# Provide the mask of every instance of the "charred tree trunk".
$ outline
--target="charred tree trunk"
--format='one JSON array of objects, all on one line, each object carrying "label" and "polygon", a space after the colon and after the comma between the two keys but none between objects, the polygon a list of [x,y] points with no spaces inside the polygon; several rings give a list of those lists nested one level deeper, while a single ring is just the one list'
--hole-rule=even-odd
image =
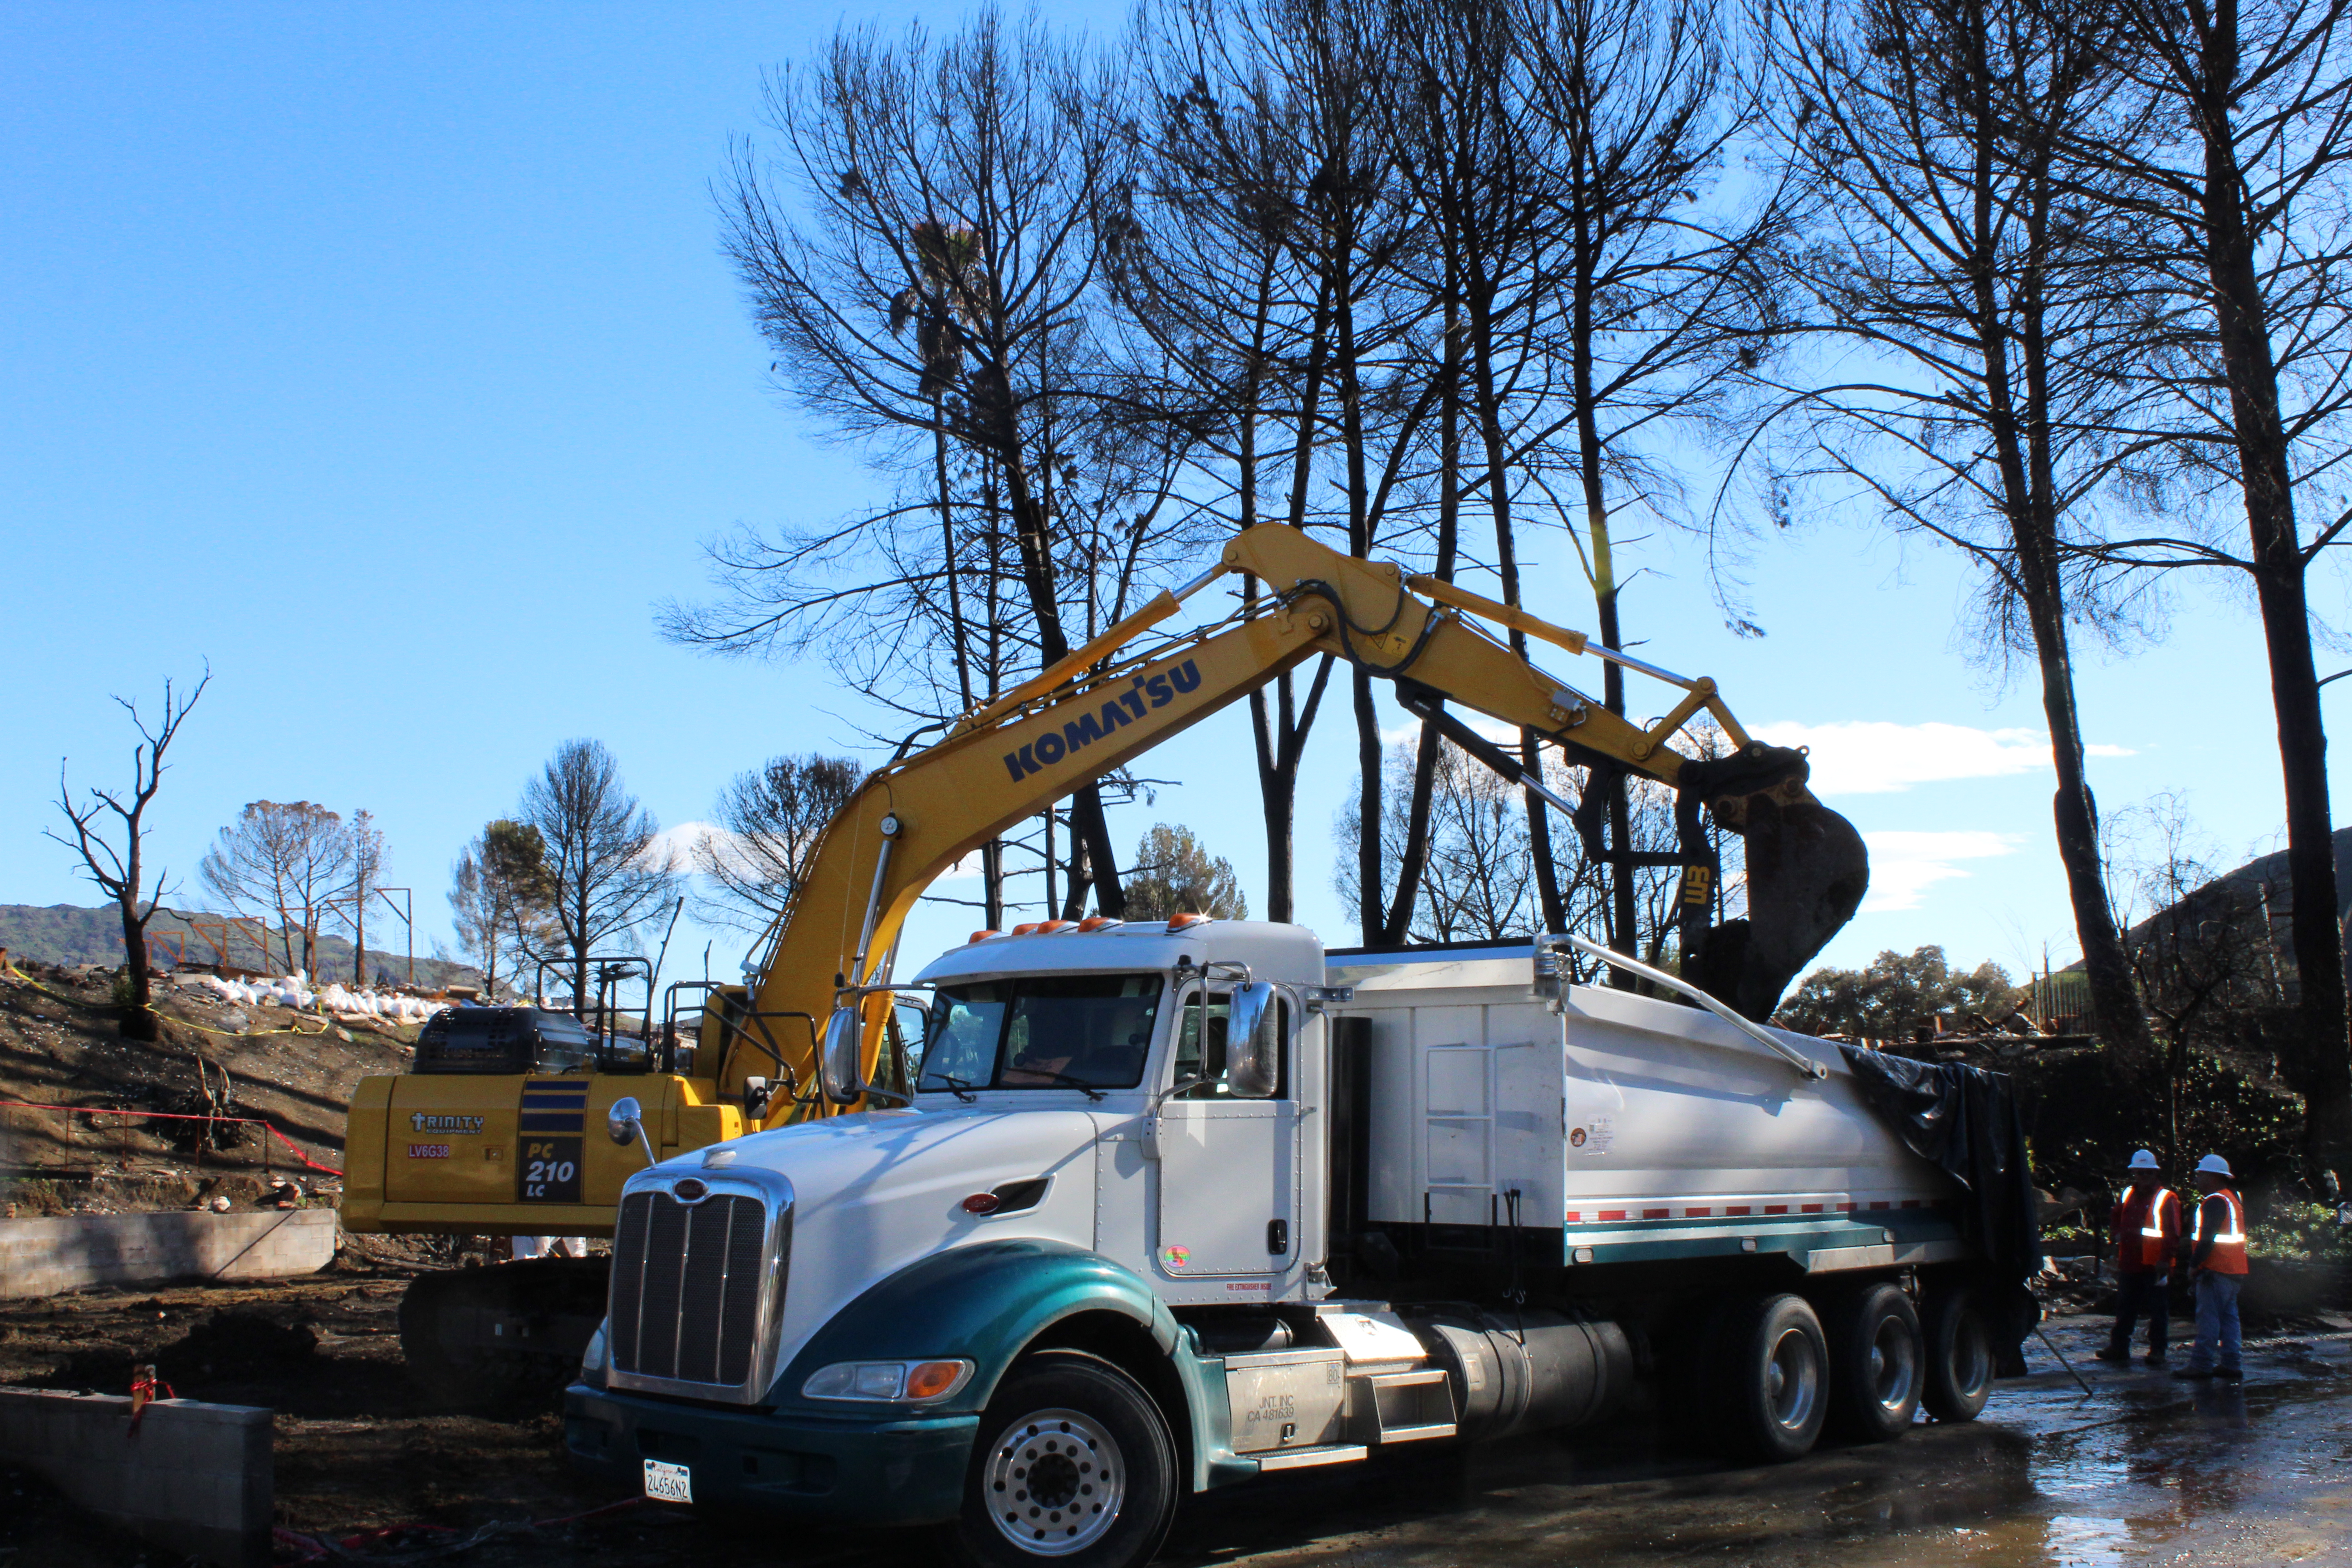
[{"label": "charred tree trunk", "polygon": [[[126,953],[125,965],[130,994],[121,1016],[120,1033],[124,1038],[153,1043],[160,1037],[159,1021],[152,1007],[152,973],[144,931],[154,910],[151,903],[145,916],[140,915],[135,890],[119,895],[116,900],[121,923]],[[139,871],[135,852],[130,872],[134,890]]]}]

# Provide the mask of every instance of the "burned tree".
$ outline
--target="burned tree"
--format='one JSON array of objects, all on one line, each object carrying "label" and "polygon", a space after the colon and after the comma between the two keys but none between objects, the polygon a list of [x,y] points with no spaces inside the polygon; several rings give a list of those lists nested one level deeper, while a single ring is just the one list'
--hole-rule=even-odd
[{"label": "burned tree", "polygon": [[[71,837],[49,829],[45,835],[76,851],[84,872],[117,907],[124,945],[128,993],[120,1028],[124,1037],[145,1041],[158,1039],[159,1026],[151,1006],[152,983],[145,933],[168,879],[160,869],[148,879],[144,863],[145,812],[159,790],[166,754],[183,722],[209,684],[209,669],[183,700],[166,679],[161,714],[152,729],[132,702],[117,697],[142,739],[133,750],[129,788],[110,791],[91,785],[87,804],[77,805],[61,761],[58,807],[73,829]],[[110,813],[111,829],[101,820]],[[120,844],[110,835],[120,832]]]},{"label": "burned tree", "polygon": [[2137,305],[2104,249],[2116,218],[2066,201],[2059,158],[2064,138],[2100,114],[2111,90],[2099,50],[2074,30],[2051,23],[2034,0],[1759,0],[1758,30],[1773,80],[1790,111],[1780,127],[1780,155],[1816,196],[1808,239],[1787,252],[1786,277],[1811,300],[1807,331],[1844,355],[1821,381],[1775,386],[1802,447],[1773,481],[1780,506],[1805,478],[1854,494],[1896,525],[1960,550],[1984,574],[1988,657],[2029,651],[2035,661],[2058,785],[2053,806],[2057,842],[2101,1034],[2139,1068],[2151,1065],[2155,1050],[2100,868],[2097,820],[2075,692],[2073,639],[2103,608],[2066,570],[2071,552],[2094,529],[2094,508],[2136,448],[2113,434],[2132,417],[2136,396],[2124,379]]},{"label": "burned tree", "polygon": [[[2352,255],[2343,222],[2352,165],[2352,0],[2117,0],[2085,17],[2055,12],[2103,54],[2121,83],[2110,112],[2065,140],[2063,173],[2083,207],[2115,213],[2121,226],[2110,237],[2117,264],[2138,269],[2150,300],[2137,375],[2164,407],[2141,428],[2157,444],[2146,499],[2175,501],[2188,526],[2169,534],[2105,541],[2096,559],[2121,567],[2218,566],[2244,574],[2261,615],[2284,797],[2300,1029],[2290,1077],[2309,1105],[2305,1152],[2320,1168],[2352,1159],[2352,1066],[2319,682],[2314,658],[2309,574],[2350,523],[2336,473],[2352,451]],[[2206,524],[2214,501],[2242,516],[2242,545]]]},{"label": "burned tree", "polygon": [[281,957],[287,970],[315,976],[319,929],[330,907],[348,892],[357,848],[351,828],[339,814],[310,801],[283,803],[265,800],[248,803],[235,824],[223,827],[200,863],[199,875],[207,888],[237,913],[277,918]]},{"label": "burned tree", "polygon": [[524,792],[520,819],[541,836],[551,941],[531,942],[524,950],[534,960],[558,958],[572,971],[574,1010],[585,1010],[592,1003],[590,959],[603,944],[633,934],[636,925],[666,908],[676,881],[675,871],[660,856],[657,822],[624,787],[614,755],[599,742],[577,739],[564,743]]},{"label": "burned tree", "polygon": [[[785,386],[802,406],[869,448],[905,488],[898,500],[839,526],[733,542],[719,556],[728,601],[669,616],[672,636],[733,651],[824,649],[857,688],[936,731],[1125,616],[1185,546],[1188,509],[1169,508],[1171,456],[1158,439],[1108,416],[1113,388],[1099,349],[1098,209],[1114,182],[1116,143],[1097,107],[1108,94],[1097,65],[1033,22],[1011,24],[989,11],[945,38],[915,27],[897,43],[845,28],[819,60],[775,77],[768,97],[778,156],[742,148],[725,192],[728,247]],[[1108,915],[1120,912],[1121,891],[1099,789],[1089,783],[1074,794],[1072,879]]]},{"label": "burned tree", "polygon": [[788,912],[823,833],[864,781],[864,771],[850,760],[811,754],[803,757],[776,756],[759,769],[738,774],[719,794],[713,827],[692,849],[694,868],[719,889],[719,899],[706,902],[699,913],[721,922],[763,929]]},{"label": "burned tree", "polygon": [[[1433,304],[1404,262],[1421,238],[1421,213],[1398,178],[1392,124],[1400,80],[1387,11],[1290,0],[1264,5],[1170,0],[1145,12],[1141,47],[1167,89],[1132,126],[1134,175],[1111,212],[1108,281],[1148,354],[1134,382],[1139,413],[1187,432],[1187,453],[1219,516],[1240,530],[1267,520],[1344,533],[1350,554],[1417,548],[1412,517],[1427,419],[1438,392],[1421,343]],[[1328,658],[1318,661],[1302,696],[1288,673],[1249,698],[1267,852],[1269,918],[1293,916],[1297,770],[1332,674]],[[1369,673],[1358,668],[1349,676],[1364,802],[1377,795],[1381,738]],[[1366,942],[1381,942],[1394,911],[1377,900],[1362,920]],[[1369,837],[1353,851],[1378,882],[1378,844]],[[1258,604],[1256,584],[1244,583],[1244,604]]]}]

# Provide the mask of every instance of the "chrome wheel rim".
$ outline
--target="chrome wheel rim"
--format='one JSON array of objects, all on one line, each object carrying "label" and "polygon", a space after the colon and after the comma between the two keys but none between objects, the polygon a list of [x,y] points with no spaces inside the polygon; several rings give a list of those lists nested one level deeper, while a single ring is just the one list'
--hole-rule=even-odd
[{"label": "chrome wheel rim", "polygon": [[1916,1355],[1914,1341],[1899,1319],[1891,1317],[1882,1320],[1870,1348],[1870,1376],[1877,1403],[1889,1414],[1901,1413],[1913,1398],[1916,1377]]},{"label": "chrome wheel rim", "polygon": [[1786,1330],[1775,1342],[1766,1373],[1767,1402],[1773,1422],[1785,1432],[1801,1432],[1810,1424],[1819,1395],[1821,1381],[1819,1361],[1810,1338],[1800,1329]]},{"label": "chrome wheel rim", "polygon": [[1079,1552],[1099,1540],[1114,1525],[1123,1501],[1126,1479],[1123,1459],[1117,1444],[1098,1421],[1074,1409],[1054,1408],[1032,1413],[1007,1426],[992,1447],[985,1481],[990,1517],[1002,1535],[1026,1553],[1057,1557]]}]

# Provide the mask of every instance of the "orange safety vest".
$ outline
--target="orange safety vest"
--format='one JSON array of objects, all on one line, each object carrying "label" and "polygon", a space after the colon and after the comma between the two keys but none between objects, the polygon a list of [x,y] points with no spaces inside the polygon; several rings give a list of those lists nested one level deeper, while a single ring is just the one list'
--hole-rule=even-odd
[{"label": "orange safety vest", "polygon": [[2158,1187],[2143,1194],[2128,1185],[2119,1198],[2115,1217],[2118,1268],[2127,1271],[2164,1271],[2169,1268],[2179,1239],[2179,1197],[2168,1189]]},{"label": "orange safety vest", "polygon": [[[2211,1237],[2212,1245],[2201,1267],[2212,1272],[2242,1276],[2248,1272],[2248,1258],[2242,1204],[2238,1194],[2228,1187],[2216,1188],[2206,1196],[2224,1199],[2228,1213],[2227,1227]],[[2190,1237],[2191,1249],[2205,1238],[2202,1234],[2204,1205],[2200,1201]]]}]

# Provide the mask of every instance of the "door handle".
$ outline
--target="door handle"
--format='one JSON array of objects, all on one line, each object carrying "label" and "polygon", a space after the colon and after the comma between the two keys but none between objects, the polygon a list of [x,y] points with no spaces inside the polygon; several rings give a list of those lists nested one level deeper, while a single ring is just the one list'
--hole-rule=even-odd
[{"label": "door handle", "polygon": [[1289,1226],[1286,1219],[1276,1218],[1268,1222],[1266,1229],[1266,1249],[1269,1255],[1286,1255],[1289,1249]]}]

